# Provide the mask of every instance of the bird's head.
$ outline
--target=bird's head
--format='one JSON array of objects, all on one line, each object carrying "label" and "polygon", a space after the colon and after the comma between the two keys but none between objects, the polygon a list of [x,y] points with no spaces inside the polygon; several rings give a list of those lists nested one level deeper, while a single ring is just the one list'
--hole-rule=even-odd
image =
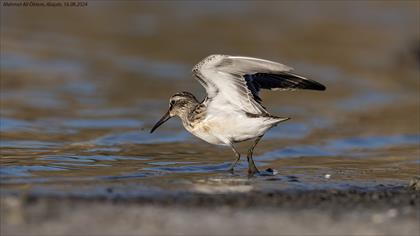
[{"label": "bird's head", "polygon": [[191,93],[187,92],[181,92],[174,94],[169,100],[169,109],[164,115],[154,126],[151,130],[150,133],[154,132],[157,128],[168,120],[172,117],[177,116],[181,117],[181,119],[185,119],[187,114],[194,108],[197,103],[198,105],[197,99]]}]

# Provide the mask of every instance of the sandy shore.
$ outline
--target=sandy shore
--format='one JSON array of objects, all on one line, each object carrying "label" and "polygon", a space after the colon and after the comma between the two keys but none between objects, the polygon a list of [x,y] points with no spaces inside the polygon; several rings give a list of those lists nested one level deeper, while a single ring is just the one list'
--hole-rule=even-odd
[{"label": "sandy shore", "polygon": [[116,194],[102,197],[58,196],[1,196],[1,235],[419,235],[420,231],[419,221],[420,217],[420,192],[402,186],[390,188],[377,188],[373,190],[356,189],[340,190],[275,191],[239,193],[207,194],[190,192],[163,194],[156,196],[123,197]]}]

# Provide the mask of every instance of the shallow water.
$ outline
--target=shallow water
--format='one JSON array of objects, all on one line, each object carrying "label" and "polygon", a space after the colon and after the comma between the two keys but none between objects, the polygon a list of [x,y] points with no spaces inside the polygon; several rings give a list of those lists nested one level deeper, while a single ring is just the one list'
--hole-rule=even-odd
[{"label": "shallow water", "polygon": [[[324,2],[318,4],[281,2],[258,4],[253,2],[205,3],[185,3],[119,2],[89,2],[86,8],[1,8],[1,92],[0,96],[1,152],[0,178],[3,193],[15,192],[101,194],[111,189],[118,189],[126,194],[179,190],[190,190],[202,192],[249,191],[253,189],[322,188],[346,188],[353,186],[397,185],[407,183],[410,178],[419,174],[420,111],[419,90],[419,2],[335,4]],[[325,84],[327,91],[263,92],[261,98],[272,113],[293,118],[269,131],[254,152],[256,163],[261,169],[273,168],[277,173],[272,176],[247,177],[245,161],[239,164],[234,175],[226,171],[234,157],[229,148],[212,146],[188,134],[177,119],[172,119],[151,135],[148,131],[167,109],[168,98],[177,91],[189,90],[202,99],[205,93],[197,81],[191,78],[190,68],[204,57],[213,53],[255,56],[282,62],[295,68],[296,72]],[[249,142],[238,146],[244,153]]]}]

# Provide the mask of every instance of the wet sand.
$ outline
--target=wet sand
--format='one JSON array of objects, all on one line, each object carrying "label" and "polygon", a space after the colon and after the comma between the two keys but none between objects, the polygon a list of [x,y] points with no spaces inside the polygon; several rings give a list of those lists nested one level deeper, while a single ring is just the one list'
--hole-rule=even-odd
[{"label": "wet sand", "polygon": [[307,190],[263,191],[252,191],[245,193],[232,193],[210,194],[191,192],[171,192],[131,197],[119,194],[110,188],[107,195],[91,197],[71,195],[53,196],[39,196],[35,195],[19,196],[8,195],[1,198],[1,235],[8,235],[418,235],[420,231],[419,219],[420,201],[420,192],[407,186],[391,186],[378,185],[368,189],[357,187],[342,190],[332,189]]}]

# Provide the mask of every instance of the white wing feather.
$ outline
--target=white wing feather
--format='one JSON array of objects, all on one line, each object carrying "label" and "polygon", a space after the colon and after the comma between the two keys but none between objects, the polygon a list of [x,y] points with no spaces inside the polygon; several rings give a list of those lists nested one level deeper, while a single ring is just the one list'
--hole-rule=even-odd
[{"label": "white wing feather", "polygon": [[266,113],[266,111],[259,103],[255,101],[251,92],[248,88],[243,75],[247,74],[262,73],[272,73],[290,71],[292,68],[282,64],[266,60],[249,57],[218,55],[210,55],[197,64],[193,69],[193,72],[201,84],[205,87],[209,101],[208,107],[208,111],[224,109],[235,109],[242,110],[249,113],[256,114]]}]

